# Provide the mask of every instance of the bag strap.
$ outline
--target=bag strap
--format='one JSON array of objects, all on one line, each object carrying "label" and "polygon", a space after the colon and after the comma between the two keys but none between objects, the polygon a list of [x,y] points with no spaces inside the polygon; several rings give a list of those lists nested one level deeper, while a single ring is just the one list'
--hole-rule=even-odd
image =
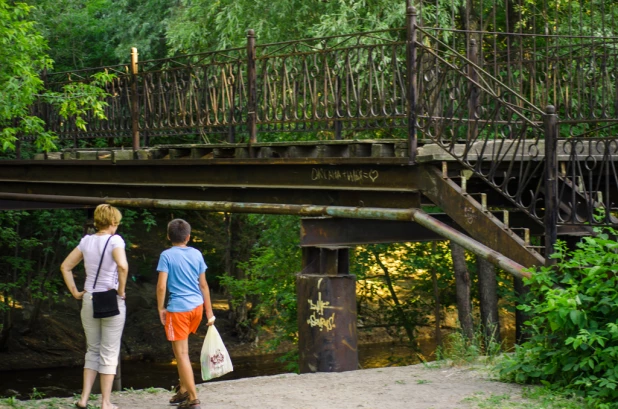
[{"label": "bag strap", "polygon": [[102,252],[101,258],[99,263],[93,286],[93,291],[96,286],[100,270],[105,253],[106,248],[109,242],[114,235],[111,235],[106,242],[106,243]]}]

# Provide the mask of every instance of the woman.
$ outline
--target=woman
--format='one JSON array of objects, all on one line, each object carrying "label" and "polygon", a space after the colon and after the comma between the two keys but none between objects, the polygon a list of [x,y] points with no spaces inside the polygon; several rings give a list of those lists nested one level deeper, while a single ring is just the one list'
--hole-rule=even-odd
[{"label": "woman", "polygon": [[[94,214],[94,222],[97,233],[83,237],[78,246],[69,254],[60,267],[65,283],[75,299],[82,300],[81,319],[86,336],[87,346],[83,377],[83,390],[80,399],[74,404],[79,408],[86,408],[92,387],[97,374],[100,374],[100,380],[102,399],[101,409],[113,409],[117,407],[110,402],[111,391],[119,357],[121,338],[126,316],[125,291],[128,269],[124,240],[115,234],[122,217],[120,211],[111,205],[103,204],[96,208]],[[118,309],[121,314],[105,318],[93,318],[92,293],[101,292],[116,288],[118,295]],[[76,288],[72,269],[84,259],[86,274],[84,290],[80,291]],[[101,264],[98,278],[94,287],[99,264]],[[105,254],[102,253],[105,247]]]}]

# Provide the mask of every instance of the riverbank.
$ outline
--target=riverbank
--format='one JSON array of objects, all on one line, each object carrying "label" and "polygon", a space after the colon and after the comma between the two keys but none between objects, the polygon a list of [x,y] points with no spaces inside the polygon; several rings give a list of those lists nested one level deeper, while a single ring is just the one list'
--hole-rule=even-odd
[{"label": "riverbank", "polygon": [[[198,393],[203,408],[216,409],[253,409],[258,408],[281,409],[385,409],[431,409],[475,408],[474,401],[480,396],[509,395],[511,401],[523,400],[523,386],[496,382],[484,366],[452,367],[435,364],[421,364],[408,366],[368,369],[339,373],[287,374],[199,384]],[[161,409],[170,407],[167,403],[171,393],[161,388],[149,388],[142,390],[114,392],[112,400],[121,409]],[[55,398],[32,401],[17,402],[17,406],[10,406],[5,402],[0,404],[0,408],[61,409],[73,408],[74,398]],[[100,397],[90,403],[98,406]]]}]

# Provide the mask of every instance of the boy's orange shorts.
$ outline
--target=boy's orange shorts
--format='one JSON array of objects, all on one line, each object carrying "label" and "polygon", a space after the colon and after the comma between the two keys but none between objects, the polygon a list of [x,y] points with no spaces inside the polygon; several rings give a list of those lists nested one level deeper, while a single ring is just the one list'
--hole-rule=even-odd
[{"label": "boy's orange shorts", "polygon": [[188,339],[189,333],[196,333],[197,330],[202,319],[204,306],[200,305],[191,311],[181,312],[167,312],[166,317],[165,329],[168,341],[179,341]]}]

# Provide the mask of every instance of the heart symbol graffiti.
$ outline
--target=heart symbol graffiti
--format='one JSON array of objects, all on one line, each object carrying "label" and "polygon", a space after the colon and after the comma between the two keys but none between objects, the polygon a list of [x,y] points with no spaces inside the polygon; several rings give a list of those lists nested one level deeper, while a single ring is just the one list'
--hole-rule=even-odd
[{"label": "heart symbol graffiti", "polygon": [[375,181],[379,176],[379,172],[376,170],[371,170],[369,173],[369,177],[373,183]]}]

